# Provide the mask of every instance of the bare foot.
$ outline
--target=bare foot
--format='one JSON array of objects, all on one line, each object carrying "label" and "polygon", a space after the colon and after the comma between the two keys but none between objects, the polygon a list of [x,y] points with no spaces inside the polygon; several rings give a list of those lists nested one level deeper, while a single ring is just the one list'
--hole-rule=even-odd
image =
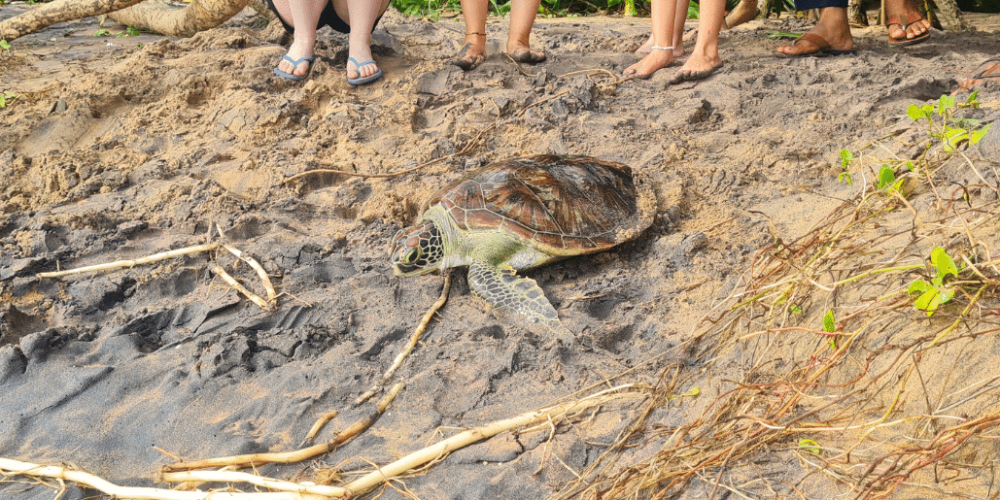
[{"label": "bare foot", "polygon": [[518,62],[528,63],[532,64],[542,62],[546,60],[546,56],[544,52],[533,50],[526,44],[509,40],[507,44],[507,54],[513,59]]},{"label": "bare foot", "polygon": [[723,65],[723,61],[719,58],[717,54],[713,57],[697,53],[693,53],[691,56],[677,72],[671,80],[674,84],[684,81],[689,81],[705,79],[712,74]]},{"label": "bare foot", "polygon": [[981,85],[989,81],[1000,83],[1000,57],[994,57],[986,61],[979,66],[979,70],[972,78],[962,81],[958,89],[951,94],[954,95],[964,92],[969,91],[976,86]]},{"label": "bare foot", "polygon": [[467,33],[464,40],[465,44],[458,54],[446,61],[449,63],[455,65],[466,71],[473,69],[486,59],[485,51],[486,37],[484,33]]},{"label": "bare foot", "polygon": [[623,71],[623,76],[641,79],[647,79],[652,76],[655,72],[671,64],[674,60],[673,54],[671,50],[656,50],[654,49],[636,64],[630,66]]}]

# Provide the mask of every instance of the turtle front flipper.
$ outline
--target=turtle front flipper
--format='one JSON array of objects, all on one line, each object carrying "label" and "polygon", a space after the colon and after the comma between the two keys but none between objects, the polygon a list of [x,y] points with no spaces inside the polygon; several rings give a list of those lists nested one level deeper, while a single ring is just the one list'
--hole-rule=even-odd
[{"label": "turtle front flipper", "polygon": [[468,281],[473,291],[494,307],[504,311],[513,312],[527,318],[530,322],[542,325],[556,335],[556,340],[569,343],[575,337],[560,321],[554,308],[545,296],[542,290],[533,279],[516,275],[514,269],[508,264],[502,264],[499,268],[481,260],[476,260],[469,267]]}]

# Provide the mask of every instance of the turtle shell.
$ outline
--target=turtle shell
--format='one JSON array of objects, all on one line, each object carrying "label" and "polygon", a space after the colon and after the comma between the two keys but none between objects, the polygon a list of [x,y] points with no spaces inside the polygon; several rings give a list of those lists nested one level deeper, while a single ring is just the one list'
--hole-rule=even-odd
[{"label": "turtle shell", "polygon": [[590,157],[539,155],[495,162],[473,172],[443,188],[427,202],[426,208],[438,203],[451,215],[460,230],[479,232],[499,232],[512,235],[546,254],[562,256],[577,255],[601,251],[636,237],[652,223],[655,207],[655,199],[649,186],[634,177],[631,169],[626,165]]}]

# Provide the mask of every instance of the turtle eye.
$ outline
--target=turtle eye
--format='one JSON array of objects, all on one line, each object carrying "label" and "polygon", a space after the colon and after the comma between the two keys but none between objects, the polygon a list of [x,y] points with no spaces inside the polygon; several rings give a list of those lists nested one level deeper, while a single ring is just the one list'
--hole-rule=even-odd
[{"label": "turtle eye", "polygon": [[400,263],[407,265],[413,264],[419,258],[421,251],[419,246],[412,247],[412,248],[403,254],[400,259]]}]

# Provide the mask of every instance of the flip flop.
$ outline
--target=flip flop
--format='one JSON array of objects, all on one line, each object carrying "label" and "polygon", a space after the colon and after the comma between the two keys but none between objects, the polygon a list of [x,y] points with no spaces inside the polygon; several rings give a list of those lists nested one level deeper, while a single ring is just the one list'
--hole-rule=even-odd
[{"label": "flip flop", "polygon": [[713,74],[725,64],[720,62],[718,65],[706,70],[698,71],[691,71],[679,70],[670,80],[670,84],[678,84],[687,81],[694,81],[706,79],[708,77]]},{"label": "flip flop", "polygon": [[[979,74],[975,75],[972,79],[974,80],[978,80],[996,78],[1000,78],[1000,73],[994,73],[987,75],[985,74],[987,70],[994,68],[998,65],[997,64],[993,64],[984,68]],[[979,65],[979,67],[983,67],[990,63],[1000,63],[1000,57],[994,57],[984,61],[984,62]]]},{"label": "flip flop", "polygon": [[486,57],[482,54],[479,54],[474,57],[472,61],[465,59],[472,45],[471,43],[467,43],[460,51],[457,55],[447,60],[447,63],[457,66],[463,70],[468,71],[474,69],[484,61]]},{"label": "flip flop", "polygon": [[521,63],[536,64],[546,60],[546,55],[542,52],[534,52],[528,49],[520,49],[508,54],[510,58],[516,62]]},{"label": "flip flop", "polygon": [[290,73],[287,73],[276,68],[274,68],[274,73],[279,76],[288,80],[297,82],[305,79],[310,75],[315,61],[315,56],[306,56],[296,60],[285,54],[282,59],[290,62],[293,66],[293,70],[304,61],[309,62],[309,66],[305,74],[301,76]]},{"label": "flip flop", "polygon": [[893,26],[898,26],[904,33],[904,38],[893,38],[889,35],[888,42],[890,46],[907,46],[921,43],[929,39],[930,33],[929,29],[923,33],[912,38],[905,38],[905,34],[908,26],[924,18],[919,14],[911,11],[907,15],[907,21],[904,25],[899,16],[890,16],[887,23],[887,28],[890,33],[894,31]]},{"label": "flip flop", "polygon": [[817,49],[810,52],[794,54],[779,53],[786,57],[801,57],[805,56],[820,57],[831,56],[852,55],[856,55],[857,51],[853,49],[845,50],[833,49],[829,42],[821,36],[811,33],[805,33],[798,38],[791,44],[793,45],[802,40],[807,41],[815,45]]},{"label": "flip flop", "polygon": [[[370,83],[375,81],[382,77],[383,75],[381,68],[377,68],[377,72],[367,77],[347,78],[348,83],[353,86],[358,86]],[[359,75],[360,75],[360,69],[365,66],[373,65],[377,65],[376,61],[373,59],[360,63],[354,57],[349,57],[347,60],[355,65]]]}]

